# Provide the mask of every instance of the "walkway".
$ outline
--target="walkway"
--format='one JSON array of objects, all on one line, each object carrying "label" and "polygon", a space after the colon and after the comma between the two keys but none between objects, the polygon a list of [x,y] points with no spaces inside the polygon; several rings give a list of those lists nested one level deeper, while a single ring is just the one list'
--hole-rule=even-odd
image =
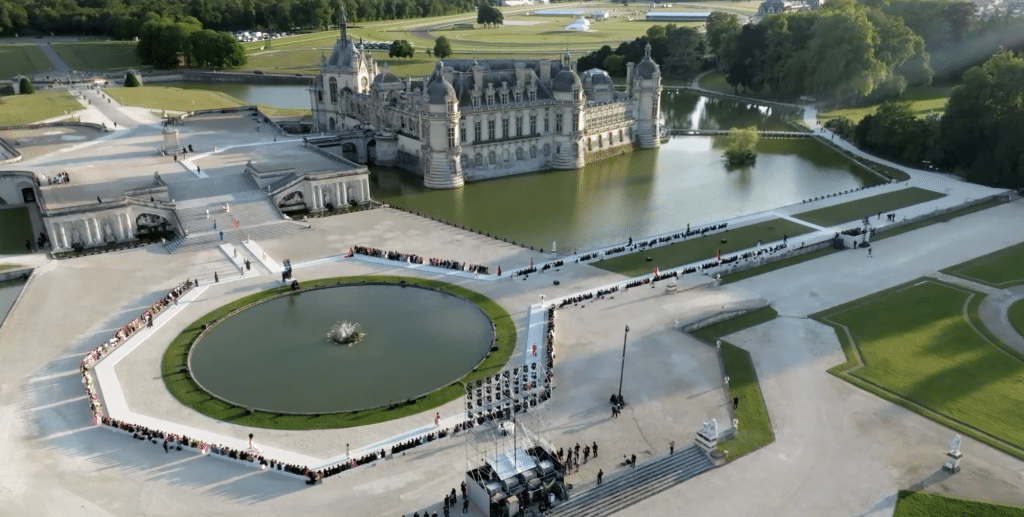
[{"label": "walkway", "polygon": [[65,74],[70,73],[72,69],[60,56],[53,48],[49,41],[37,40],[37,45],[50,62],[56,73]]},{"label": "walkway", "polygon": [[985,327],[995,335],[1002,342],[1024,355],[1024,337],[1013,327],[1008,318],[1009,307],[1015,302],[1024,298],[1024,284],[1001,289],[982,284],[963,278],[938,272],[934,277],[944,282],[961,286],[968,289],[984,293],[986,296],[979,305],[978,315]]}]

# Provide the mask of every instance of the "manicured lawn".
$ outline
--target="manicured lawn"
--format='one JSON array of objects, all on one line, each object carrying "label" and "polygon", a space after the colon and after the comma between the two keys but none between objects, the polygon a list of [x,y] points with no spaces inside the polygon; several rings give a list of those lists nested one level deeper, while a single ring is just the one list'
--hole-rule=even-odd
[{"label": "manicured lawn", "polygon": [[0,98],[0,126],[26,124],[59,116],[83,109],[82,105],[65,91],[38,91],[34,94],[24,95],[8,96]]},{"label": "manicured lawn", "polygon": [[16,269],[22,267],[22,266],[15,264],[0,264],[0,271],[2,271],[12,269]]},{"label": "manicured lawn", "polygon": [[874,220],[879,213],[885,214],[892,211],[944,197],[946,195],[915,187],[913,187],[870,197],[796,214],[793,217],[824,227],[830,227],[845,223],[855,222],[859,223],[862,217],[869,216]]},{"label": "manicured lawn", "polygon": [[260,300],[283,294],[288,295],[290,287],[280,287],[247,296],[212,311],[191,324],[174,339],[166,350],[161,363],[161,371],[168,390],[183,404],[210,417],[240,425],[276,429],[326,429],[354,427],[382,422],[417,414],[440,406],[464,395],[463,384],[494,375],[503,368],[515,348],[517,335],[514,322],[509,314],[499,305],[481,294],[456,286],[437,281],[395,276],[361,276],[330,278],[303,282],[304,289],[335,285],[340,283],[381,282],[397,283],[403,280],[408,284],[425,286],[446,291],[475,303],[485,312],[495,325],[495,344],[497,351],[490,352],[476,368],[461,379],[420,398],[412,403],[353,412],[316,415],[283,415],[258,411],[248,414],[245,409],[216,399],[197,385],[189,374],[181,372],[187,363],[188,351],[201,332],[202,325],[212,323],[225,317],[235,310]]},{"label": "manicured lawn", "polygon": [[1022,336],[1024,336],[1024,299],[1015,302],[1008,308],[1008,319],[1017,332]]},{"label": "manicured lawn", "polygon": [[832,254],[841,251],[831,246],[825,248],[805,253],[781,260],[763,265],[745,269],[734,273],[723,275],[721,284],[726,284],[735,282],[794,265]]},{"label": "manicured lawn", "polygon": [[[912,109],[918,117],[926,117],[932,114],[939,115],[943,113],[952,91],[955,86],[913,86],[907,88],[899,100],[904,100],[912,102]],[[867,105],[819,112],[819,119],[823,121],[842,116],[849,118],[855,123],[859,122],[862,118],[875,112],[880,103]]]},{"label": "manicured lawn", "polygon": [[5,44],[0,46],[0,78],[7,80],[19,74],[27,76],[52,70],[50,62],[36,44]]},{"label": "manicured lawn", "polygon": [[994,287],[1003,288],[1024,283],[1024,243],[1020,243],[945,269],[941,272]]},{"label": "manicured lawn", "polygon": [[1018,410],[1024,403],[1024,360],[993,338],[977,317],[977,307],[983,295],[931,280],[920,279],[811,316],[834,327],[847,355],[847,363],[829,371],[860,387],[1013,455],[1024,458],[1024,415]]},{"label": "manicured lawn", "polygon": [[947,222],[955,218],[967,215],[1003,204],[1003,203],[997,200],[991,200],[954,211],[931,217],[921,220],[890,230],[886,229],[877,233],[871,241],[875,242],[904,233],[939,223]]},{"label": "manicured lawn", "polygon": [[124,70],[141,67],[141,63],[135,52],[136,42],[89,42],[87,43],[53,43],[52,47],[70,67],[76,70],[93,71],[109,71]]},{"label": "manicured lawn", "polygon": [[[720,444],[718,448],[727,451],[726,460],[732,461],[768,444],[774,440],[774,434],[760,388],[756,372],[749,352],[723,340],[721,346],[721,356],[726,374],[729,378],[729,392],[731,396],[739,398],[739,404],[733,412],[734,417],[739,422],[736,436]],[[715,323],[694,331],[693,335],[711,344],[715,344],[721,337],[770,321],[777,316],[777,312],[769,306],[734,318]]]},{"label": "manicured lawn", "polygon": [[[691,263],[714,260],[717,250],[721,250],[723,256],[755,246],[759,240],[765,243],[782,240],[784,235],[794,239],[803,234],[810,233],[813,229],[784,219],[773,219],[768,221],[730,229],[726,232],[700,237],[692,237],[677,243],[627,254],[593,263],[594,266],[631,277],[651,273],[655,265],[664,270]],[[645,257],[652,257],[652,261],[648,262]]]},{"label": "manicured lawn", "polygon": [[726,81],[724,74],[717,72],[711,72],[702,77],[699,82],[699,86],[709,90],[731,95],[735,95],[737,93],[733,86],[729,85]]},{"label": "manicured lawn", "polygon": [[204,90],[185,89],[156,86],[145,86],[134,88],[111,88],[102,90],[123,105],[136,106],[160,110],[179,111],[188,111],[243,106],[245,103],[226,94]]},{"label": "manicured lawn", "polygon": [[946,497],[939,495],[901,490],[898,494],[898,498],[893,517],[1024,517],[1024,508],[1006,506]]},{"label": "manicured lawn", "polygon": [[32,239],[33,235],[27,207],[18,207],[0,210],[0,255],[21,254],[27,253],[24,243],[26,239]]}]

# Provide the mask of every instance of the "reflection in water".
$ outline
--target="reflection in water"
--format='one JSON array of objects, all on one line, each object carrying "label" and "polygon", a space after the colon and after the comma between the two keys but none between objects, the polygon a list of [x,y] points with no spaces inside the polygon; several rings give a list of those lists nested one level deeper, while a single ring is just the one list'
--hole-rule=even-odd
[{"label": "reflection in water", "polygon": [[0,282],[0,324],[2,324],[7,314],[17,299],[26,282],[25,280],[8,281]]},{"label": "reflection in water", "polygon": [[155,86],[163,86],[186,89],[197,89],[223,92],[247,103],[285,108],[296,108],[310,110],[311,102],[308,86],[302,85],[283,85],[261,84],[227,83],[173,82],[151,83]]},{"label": "reflection in water", "polygon": [[809,198],[863,186],[864,180],[854,164],[812,139],[761,139],[758,160],[754,166],[728,170],[721,157],[725,138],[682,136],[673,138],[660,149],[639,151],[587,165],[583,170],[542,172],[469,183],[459,190],[431,190],[424,188],[420,177],[392,168],[372,168],[371,194],[377,200],[540,248],[548,248],[554,240],[563,253],[621,242],[629,238],[654,234],[790,204]]}]

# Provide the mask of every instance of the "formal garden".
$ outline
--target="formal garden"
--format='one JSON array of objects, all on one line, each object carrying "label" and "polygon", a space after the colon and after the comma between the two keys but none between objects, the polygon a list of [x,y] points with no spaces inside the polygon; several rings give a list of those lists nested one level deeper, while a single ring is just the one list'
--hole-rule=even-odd
[{"label": "formal garden", "polygon": [[869,216],[874,220],[879,214],[883,215],[893,211],[945,197],[943,194],[916,187],[912,187],[830,206],[805,212],[794,214],[793,217],[823,227],[831,227],[845,223],[851,223],[859,224],[863,217]]},{"label": "formal garden", "polygon": [[1024,382],[1024,355],[1000,342],[984,325],[977,313],[983,294],[931,279],[923,278],[811,315],[816,319],[835,328],[847,361],[829,370],[833,374],[866,390],[1012,455],[1024,458],[1024,416],[1018,410],[1024,402],[1020,387]]}]

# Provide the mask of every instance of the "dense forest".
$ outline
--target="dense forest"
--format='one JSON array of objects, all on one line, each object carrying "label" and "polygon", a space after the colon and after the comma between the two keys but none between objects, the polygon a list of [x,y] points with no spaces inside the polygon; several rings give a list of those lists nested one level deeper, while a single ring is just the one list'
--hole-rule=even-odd
[{"label": "dense forest", "polygon": [[[166,18],[194,17],[207,29],[222,31],[265,29],[291,32],[295,28],[325,29],[338,22],[339,3],[335,0],[0,0],[0,35],[15,35],[46,34],[103,35],[125,40],[138,36],[140,28],[150,13]],[[445,15],[473,11],[477,2],[469,0],[342,0],[349,22],[357,22]]]}]

